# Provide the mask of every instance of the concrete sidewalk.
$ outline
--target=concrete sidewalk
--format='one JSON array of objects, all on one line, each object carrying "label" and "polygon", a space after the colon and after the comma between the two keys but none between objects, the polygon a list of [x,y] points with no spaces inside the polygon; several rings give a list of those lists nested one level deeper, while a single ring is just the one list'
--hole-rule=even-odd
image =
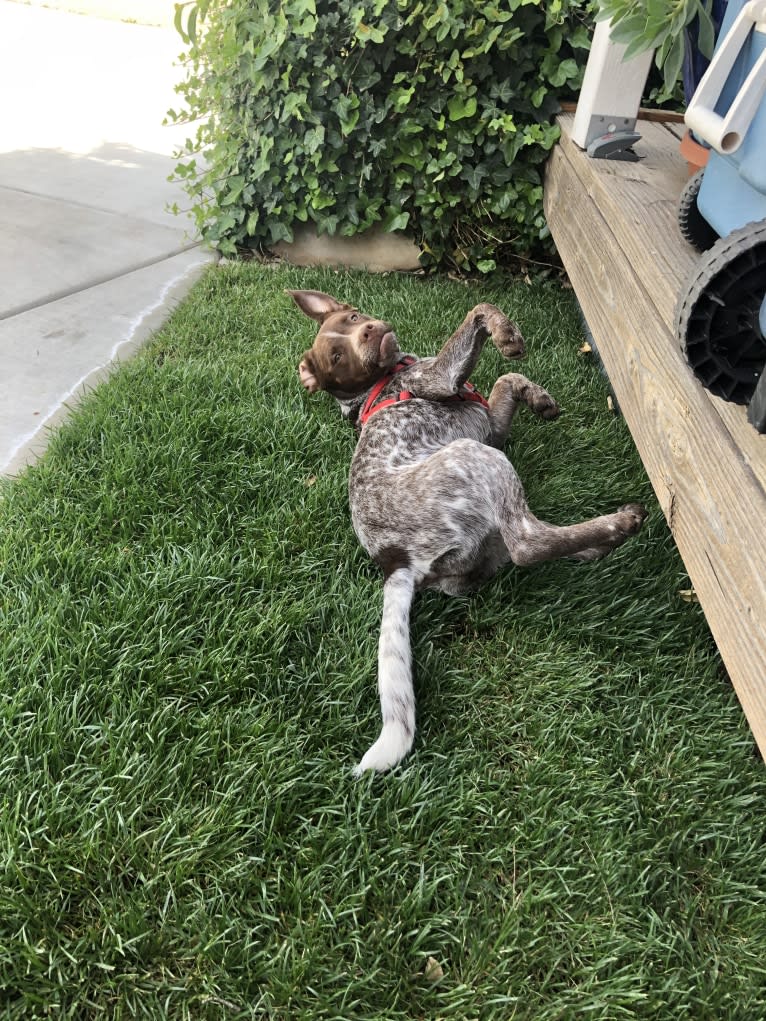
[{"label": "concrete sidewalk", "polygon": [[172,152],[192,129],[161,126],[167,110],[180,103],[172,88],[184,73],[174,62],[184,46],[172,28],[135,24],[0,0],[0,93],[4,98],[0,130],[0,474],[14,474],[41,452],[50,429],[82,391],[106,373],[115,359],[125,357],[160,324],[214,256],[189,235],[190,221],[165,212],[166,203],[188,204],[181,188],[166,181],[174,166]]}]

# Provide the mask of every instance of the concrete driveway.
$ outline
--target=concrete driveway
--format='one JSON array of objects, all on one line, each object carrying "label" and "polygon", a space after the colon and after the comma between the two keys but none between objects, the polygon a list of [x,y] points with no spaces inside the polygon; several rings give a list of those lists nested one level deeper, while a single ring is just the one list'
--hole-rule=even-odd
[{"label": "concrete driveway", "polygon": [[[167,109],[180,104],[173,87],[184,71],[174,64],[183,44],[170,25],[172,2],[152,0],[159,24],[139,24],[58,9],[0,0],[0,93],[3,97],[3,115],[0,119],[0,474],[13,474],[40,454],[50,427],[60,420],[68,405],[157,328],[213,257],[190,233],[190,220],[166,212],[167,203],[187,204],[184,192],[166,180],[175,163],[171,153],[191,129],[162,126]],[[73,0],[73,6],[119,15],[121,0]]]}]

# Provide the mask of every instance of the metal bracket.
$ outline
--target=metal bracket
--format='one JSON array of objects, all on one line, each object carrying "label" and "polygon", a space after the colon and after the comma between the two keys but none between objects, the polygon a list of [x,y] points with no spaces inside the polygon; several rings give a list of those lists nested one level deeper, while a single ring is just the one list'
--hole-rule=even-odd
[{"label": "metal bracket", "polygon": [[588,119],[582,143],[578,142],[581,148],[586,149],[595,139],[604,135],[620,132],[631,132],[635,130],[637,115],[630,116],[594,113]]},{"label": "metal bracket", "polygon": [[609,132],[593,139],[587,146],[587,154],[591,157],[597,159],[608,159],[620,161],[637,162],[640,157],[633,151],[632,146],[642,137],[638,132],[622,130]]}]

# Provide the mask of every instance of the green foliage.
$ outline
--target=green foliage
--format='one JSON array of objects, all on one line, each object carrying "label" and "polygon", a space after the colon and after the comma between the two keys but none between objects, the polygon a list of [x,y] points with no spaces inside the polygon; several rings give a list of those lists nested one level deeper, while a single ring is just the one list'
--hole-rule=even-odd
[{"label": "green foliage", "polygon": [[560,97],[578,89],[590,37],[585,0],[514,0],[506,4],[473,0],[265,0],[197,0],[177,6],[176,24],[188,46],[186,80],[179,87],[186,111],[169,113],[173,120],[200,120],[195,137],[188,140],[175,172],[191,196],[193,216],[205,239],[227,254],[244,245],[265,246],[291,238],[294,225],[311,222],[320,233],[350,236],[377,224],[387,231],[407,229],[422,246],[422,263],[488,272],[503,258],[551,248],[542,208],[542,166],[559,133],[552,119]]},{"label": "green foliage", "polygon": [[663,92],[658,99],[666,98],[672,95],[681,74],[686,44],[685,29],[696,19],[699,26],[698,45],[701,52],[708,57],[712,55],[714,44],[714,26],[709,10],[711,0],[599,0],[598,20],[612,20],[612,39],[627,45],[625,58],[628,59],[651,48],[656,49],[655,62],[663,77]]}]

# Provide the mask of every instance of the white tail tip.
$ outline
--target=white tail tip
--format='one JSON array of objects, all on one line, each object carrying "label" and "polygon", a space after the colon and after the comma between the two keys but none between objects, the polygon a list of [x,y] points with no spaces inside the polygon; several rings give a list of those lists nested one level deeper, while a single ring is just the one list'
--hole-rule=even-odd
[{"label": "white tail tip", "polygon": [[374,744],[370,747],[354,770],[354,774],[357,778],[367,771],[371,770],[382,772],[390,769],[399,763],[411,749],[414,740],[410,732],[398,723],[387,723],[383,727],[379,737]]}]

